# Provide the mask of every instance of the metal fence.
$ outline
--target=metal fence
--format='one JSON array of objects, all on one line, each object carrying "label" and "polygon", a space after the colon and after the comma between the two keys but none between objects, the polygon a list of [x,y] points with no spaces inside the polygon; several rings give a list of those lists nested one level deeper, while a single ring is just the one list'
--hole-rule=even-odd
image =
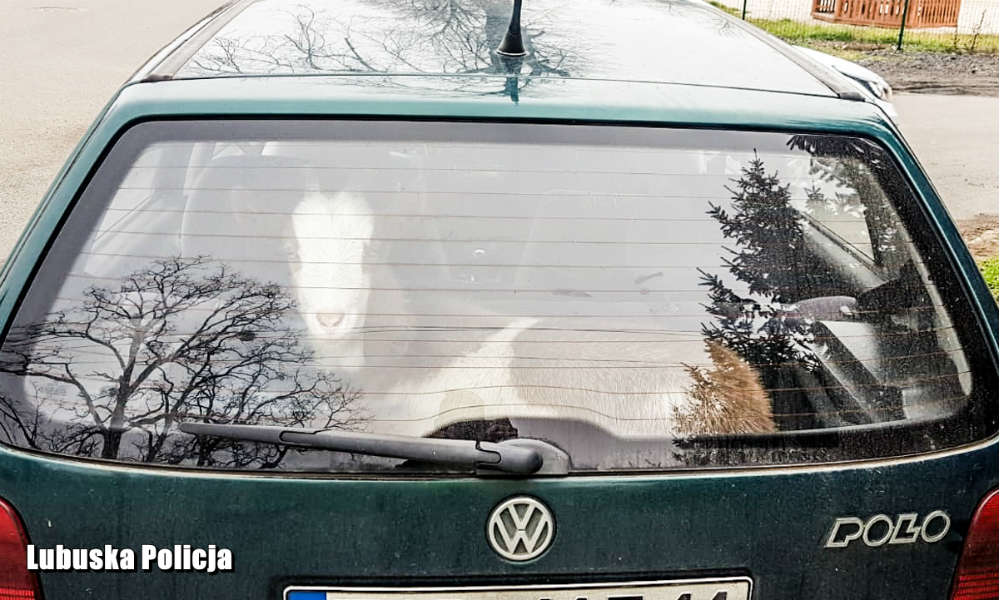
[{"label": "metal fence", "polygon": [[1000,28],[1000,4],[995,0],[714,0],[713,3],[749,20],[780,36],[794,40],[809,39],[857,43],[862,45],[910,47],[917,49],[964,52],[973,51],[997,51],[997,32]]}]

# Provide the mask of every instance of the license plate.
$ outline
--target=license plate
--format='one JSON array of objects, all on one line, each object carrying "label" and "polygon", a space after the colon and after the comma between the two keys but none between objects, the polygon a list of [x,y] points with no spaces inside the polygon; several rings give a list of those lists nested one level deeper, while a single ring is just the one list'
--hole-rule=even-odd
[{"label": "license plate", "polygon": [[644,600],[749,600],[752,584],[749,578],[736,578],[695,579],[620,583],[520,586],[395,588],[391,587],[288,587],[284,593],[284,600]]}]

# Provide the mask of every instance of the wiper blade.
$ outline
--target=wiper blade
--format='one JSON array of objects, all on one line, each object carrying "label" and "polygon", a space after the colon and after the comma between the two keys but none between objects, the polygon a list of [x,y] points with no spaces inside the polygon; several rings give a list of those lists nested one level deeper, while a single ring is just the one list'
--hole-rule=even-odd
[{"label": "wiper blade", "polygon": [[568,456],[556,447],[537,440],[517,439],[496,443],[471,440],[458,440],[353,432],[323,429],[290,428],[275,426],[241,425],[186,422],[178,424],[181,431],[191,434],[331,450],[345,452],[491,470],[517,474],[552,473],[565,473],[568,468]]}]

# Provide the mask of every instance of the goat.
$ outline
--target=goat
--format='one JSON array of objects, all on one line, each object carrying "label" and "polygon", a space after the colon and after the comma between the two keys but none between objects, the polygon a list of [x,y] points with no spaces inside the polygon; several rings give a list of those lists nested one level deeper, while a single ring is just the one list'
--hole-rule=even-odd
[{"label": "goat", "polygon": [[[752,367],[727,348],[705,344],[699,334],[650,331],[611,312],[606,322],[577,329],[580,321],[570,314],[532,317],[501,314],[475,304],[468,294],[453,293],[451,300],[428,301],[425,294],[403,294],[408,289],[383,261],[387,253],[374,249],[379,228],[364,198],[342,192],[329,199],[316,192],[299,204],[292,222],[300,265],[292,270],[295,288],[316,364],[335,372],[360,391],[372,416],[371,428],[425,436],[457,422],[511,418],[523,436],[559,420],[586,423],[620,438],[642,441],[662,440],[681,433],[773,432],[769,400]],[[691,367],[707,358],[712,368]]]}]

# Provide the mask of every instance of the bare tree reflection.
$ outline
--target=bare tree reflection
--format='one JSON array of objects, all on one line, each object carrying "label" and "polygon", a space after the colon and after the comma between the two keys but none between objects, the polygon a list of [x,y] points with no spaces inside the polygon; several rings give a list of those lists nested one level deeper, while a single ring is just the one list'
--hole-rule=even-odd
[{"label": "bare tree reflection", "polygon": [[310,73],[415,73],[469,75],[502,75],[506,77],[505,89],[493,93],[516,96],[510,85],[522,90],[534,77],[548,75],[565,76],[570,74],[572,58],[569,52],[548,40],[539,22],[524,25],[523,38],[528,55],[516,63],[516,72],[512,72],[512,65],[494,52],[502,38],[510,17],[510,3],[502,0],[411,0],[404,2],[365,0],[364,16],[344,16],[302,5],[274,15],[285,22],[284,33],[219,37],[196,53],[187,68],[195,75],[236,74],[251,72],[299,74]]},{"label": "bare tree reflection", "polygon": [[13,327],[0,354],[0,371],[20,378],[34,389],[35,398],[20,400],[15,394],[0,396],[0,430],[9,440],[22,440],[32,448],[113,459],[235,467],[276,467],[284,458],[288,448],[178,435],[174,426],[181,419],[215,422],[341,428],[357,426],[361,419],[354,406],[359,394],[333,374],[309,367],[311,353],[300,346],[297,333],[286,326],[285,317],[295,306],[278,285],[262,283],[197,257],[159,260],[123,279],[116,290],[93,286],[85,289],[83,302],[75,309],[51,314],[45,321]]}]

